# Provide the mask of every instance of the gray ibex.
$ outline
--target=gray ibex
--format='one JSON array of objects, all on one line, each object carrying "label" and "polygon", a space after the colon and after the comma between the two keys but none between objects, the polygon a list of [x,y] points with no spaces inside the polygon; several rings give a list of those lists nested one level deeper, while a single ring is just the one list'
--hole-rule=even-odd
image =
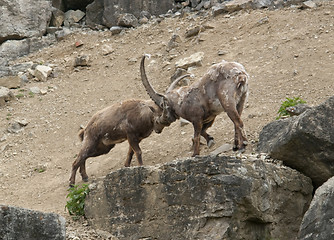
[{"label": "gray ibex", "polygon": [[162,102],[166,102],[170,108],[171,114],[176,114],[177,118],[181,117],[189,121],[193,124],[194,131],[193,144],[193,156],[200,155],[200,134],[205,138],[209,147],[214,144],[213,137],[209,135],[206,131],[213,123],[217,115],[225,111],[234,124],[235,128],[235,134],[233,151],[244,151],[247,144],[247,140],[242,121],[240,117],[246,100],[248,95],[248,82],[249,76],[241,64],[234,62],[229,62],[223,61],[210,67],[207,73],[199,80],[188,86],[171,90],[164,95],[157,93],[148,81],[144,67],[145,55],[142,58],[140,68],[142,81],[149,96],[156,104],[161,106]]},{"label": "gray ibex", "polygon": [[[80,168],[80,173],[83,181],[87,181],[88,177],[85,166],[86,159],[90,157],[94,157],[106,154],[118,143],[128,140],[129,148],[125,163],[125,167],[129,167],[134,153],[136,154],[139,165],[143,165],[142,154],[139,144],[143,139],[148,137],[153,131],[161,133],[164,127],[168,126],[176,120],[176,116],[169,109],[168,102],[160,101],[158,107],[152,100],[126,100],[126,101],[114,104],[101,110],[95,114],[93,116],[85,128],[80,130],[79,136],[83,143],[80,151],[76,159],[72,165],[72,171],[70,179],[70,186],[74,186],[77,169]],[[184,75],[174,81],[176,82],[188,75]],[[170,89],[176,84],[172,83]]]}]

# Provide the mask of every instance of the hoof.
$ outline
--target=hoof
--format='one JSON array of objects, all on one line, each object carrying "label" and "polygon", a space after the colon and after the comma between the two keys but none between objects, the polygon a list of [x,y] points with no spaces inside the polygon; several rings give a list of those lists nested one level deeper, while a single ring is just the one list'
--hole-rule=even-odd
[{"label": "hoof", "polygon": [[69,188],[72,188],[76,185],[74,183],[69,183]]},{"label": "hoof", "polygon": [[207,144],[208,148],[210,148],[215,145],[215,141],[212,139],[210,139]]},{"label": "hoof", "polygon": [[245,152],[245,148],[246,146],[244,143],[241,147],[235,146],[233,146],[233,151],[238,151],[240,153],[244,153]]},{"label": "hoof", "polygon": [[86,177],[84,178],[81,179],[85,182],[88,182],[88,177]]}]

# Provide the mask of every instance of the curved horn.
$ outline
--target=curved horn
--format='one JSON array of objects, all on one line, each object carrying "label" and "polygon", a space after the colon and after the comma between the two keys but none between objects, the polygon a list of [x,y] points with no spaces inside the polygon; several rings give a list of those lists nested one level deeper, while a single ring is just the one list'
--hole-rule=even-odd
[{"label": "curved horn", "polygon": [[181,76],[174,80],[166,91],[166,94],[173,90],[178,82],[184,78],[186,77],[190,77],[192,75],[188,74],[184,74],[186,75]]},{"label": "curved horn", "polygon": [[163,108],[163,98],[165,98],[166,97],[162,95],[158,93],[157,93],[151,85],[147,78],[145,70],[144,62],[147,55],[145,54],[142,58],[140,66],[140,69],[142,82],[146,90],[146,91],[152,100],[161,108]]}]

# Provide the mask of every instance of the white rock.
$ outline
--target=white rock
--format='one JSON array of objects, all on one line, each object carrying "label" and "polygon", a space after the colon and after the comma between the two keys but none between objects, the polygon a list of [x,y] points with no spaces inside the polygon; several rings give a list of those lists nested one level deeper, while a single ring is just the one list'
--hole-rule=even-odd
[{"label": "white rock", "polygon": [[180,60],[175,63],[176,67],[177,67],[181,68],[186,69],[190,67],[197,66],[202,66],[202,61],[204,57],[204,53],[202,52],[198,52],[186,58]]},{"label": "white rock", "polygon": [[52,72],[52,68],[44,65],[40,65],[36,66],[36,68],[34,72],[34,76],[40,81],[46,81],[48,77],[51,73]]}]

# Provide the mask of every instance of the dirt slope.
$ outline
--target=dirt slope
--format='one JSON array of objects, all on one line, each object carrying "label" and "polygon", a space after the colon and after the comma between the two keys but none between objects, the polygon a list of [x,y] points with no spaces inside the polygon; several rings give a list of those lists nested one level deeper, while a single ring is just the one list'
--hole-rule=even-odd
[{"label": "dirt slope", "polygon": [[[247,153],[254,152],[259,133],[264,125],[274,120],[281,102],[287,97],[301,96],[309,105],[317,105],[333,95],[334,51],[334,2],[328,2],[317,8],[304,10],[295,9],[242,11],[228,16],[221,15],[214,18],[197,16],[192,14],[181,18],[168,18],[159,23],[149,23],[120,35],[113,36],[109,31],[101,32],[90,31],[73,34],[54,46],[18,60],[15,63],[30,61],[54,64],[57,77],[44,82],[31,82],[22,88],[27,90],[34,86],[48,90],[47,94],[17,99],[2,107],[0,113],[0,203],[44,211],[58,213],[70,219],[64,208],[71,165],[81,146],[77,134],[80,125],[85,125],[95,112],[117,101],[132,98],[149,99],[140,81],[139,62],[143,53],[150,53],[153,57],[148,61],[146,67],[148,76],[157,90],[162,91],[166,89],[175,70],[175,61],[200,51],[205,53],[203,66],[193,69],[192,73],[198,78],[203,75],[210,65],[223,59],[242,63],[250,75],[250,94],[248,104],[243,114],[243,119],[251,145],[247,148]],[[181,127],[177,121],[159,135],[155,134],[141,143],[144,164],[149,165],[168,162],[177,158],[189,157],[193,131],[191,125]],[[126,142],[118,145],[107,155],[87,160],[87,171],[91,179],[102,177],[111,171],[123,168],[128,146]],[[216,145],[211,149],[202,146],[201,155],[206,154],[225,143],[231,143],[234,135],[233,124],[224,112],[216,120],[208,132],[215,137]],[[10,122],[15,119],[24,119],[29,122],[22,132],[15,134],[8,134],[6,130]],[[197,36],[190,38],[183,37],[186,29],[198,25],[211,26]],[[91,66],[87,67],[73,68],[74,58],[79,55],[89,55],[91,60]],[[171,52],[166,52],[166,46],[173,33],[179,34],[183,42]],[[103,56],[105,45],[112,46],[113,52]],[[74,43],[79,40],[83,42],[83,46],[75,48]],[[22,93],[22,90],[15,90],[15,94]],[[135,158],[132,165],[137,166]],[[82,183],[78,176],[77,183]]]}]

